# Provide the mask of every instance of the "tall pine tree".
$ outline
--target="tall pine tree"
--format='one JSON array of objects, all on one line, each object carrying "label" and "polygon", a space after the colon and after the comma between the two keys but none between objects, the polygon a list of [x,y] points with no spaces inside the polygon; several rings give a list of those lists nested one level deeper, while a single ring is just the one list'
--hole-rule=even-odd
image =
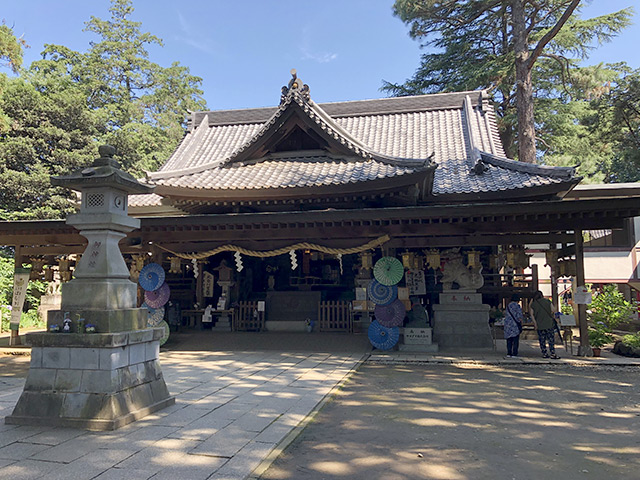
[{"label": "tall pine tree", "polygon": [[[591,45],[609,40],[629,24],[632,11],[628,9],[593,19],[583,20],[578,17],[581,1],[575,0],[396,0],[393,11],[403,21],[411,26],[410,35],[432,49],[422,56],[420,66],[412,78],[401,84],[385,83],[382,89],[394,95],[400,95],[485,88],[491,91],[495,98],[503,142],[509,155],[531,163],[536,160],[534,101],[541,94],[555,99],[566,89],[578,60],[587,57]],[[559,82],[552,86],[548,80],[542,90],[539,83],[552,78]]]}]

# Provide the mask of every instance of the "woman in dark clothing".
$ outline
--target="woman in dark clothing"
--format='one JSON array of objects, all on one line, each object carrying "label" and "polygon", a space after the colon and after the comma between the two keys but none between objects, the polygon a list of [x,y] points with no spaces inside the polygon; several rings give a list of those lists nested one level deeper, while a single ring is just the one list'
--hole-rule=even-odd
[{"label": "woman in dark clothing", "polygon": [[[543,296],[542,291],[537,291],[534,295],[533,300],[530,305],[538,335],[541,350],[543,358],[551,358],[555,359],[559,358],[555,352],[555,344],[554,340],[555,330],[555,320],[553,312],[553,306],[551,302]],[[548,352],[546,345],[548,342]]]}]

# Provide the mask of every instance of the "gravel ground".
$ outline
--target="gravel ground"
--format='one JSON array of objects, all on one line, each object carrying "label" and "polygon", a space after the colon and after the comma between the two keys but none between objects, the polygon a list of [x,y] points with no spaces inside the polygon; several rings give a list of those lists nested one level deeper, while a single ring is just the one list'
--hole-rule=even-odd
[{"label": "gravel ground", "polygon": [[473,365],[382,365],[364,364],[262,476],[264,480],[304,479],[395,480],[408,479],[491,480],[640,478],[640,367],[581,367],[558,365],[481,366]]}]

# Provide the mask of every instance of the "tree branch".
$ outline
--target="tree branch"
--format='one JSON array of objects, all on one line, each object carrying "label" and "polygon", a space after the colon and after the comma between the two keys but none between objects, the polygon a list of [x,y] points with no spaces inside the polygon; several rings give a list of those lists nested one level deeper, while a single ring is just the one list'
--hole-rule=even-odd
[{"label": "tree branch", "polygon": [[530,72],[535,62],[549,42],[553,39],[568,20],[580,3],[581,0],[571,0],[571,2],[563,14],[553,27],[542,37],[531,53],[527,61],[527,67]]},{"label": "tree branch", "polygon": [[569,61],[564,57],[559,55],[548,53],[540,53],[539,57],[549,58],[554,60],[560,64],[562,81],[562,86],[565,91],[571,98],[571,93],[567,86],[567,79],[565,75],[569,73],[569,66],[568,68]]}]

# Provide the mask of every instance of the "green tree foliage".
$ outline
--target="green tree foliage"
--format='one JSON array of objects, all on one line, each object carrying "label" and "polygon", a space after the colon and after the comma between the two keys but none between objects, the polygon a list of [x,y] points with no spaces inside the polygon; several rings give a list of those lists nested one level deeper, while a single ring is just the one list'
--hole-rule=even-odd
[{"label": "green tree foliage", "polygon": [[[585,88],[594,82],[589,70],[579,71],[578,60],[586,59],[592,46],[609,40],[629,24],[632,10],[628,9],[591,19],[579,18],[579,3],[574,0],[543,0],[539,1],[513,0],[395,0],[394,13],[411,27],[410,35],[430,50],[421,57],[420,65],[413,77],[400,84],[385,82],[383,89],[393,95],[403,95],[462,90],[487,89],[493,94],[503,143],[510,157],[517,157],[518,139],[517,86],[527,79],[517,78],[516,63],[524,61],[531,77],[535,120],[537,128],[544,124],[546,133],[555,125],[549,117],[559,113],[565,117],[572,113],[564,110],[565,103],[576,100],[588,101]],[[555,148],[548,141],[548,135],[536,138],[543,151]],[[514,18],[514,7],[518,3],[524,10],[524,19]],[[518,25],[525,28],[517,45]],[[557,100],[544,104],[540,104],[540,99]],[[580,141],[574,140],[572,146],[578,149]],[[583,132],[573,131],[578,136]]]},{"label": "green tree foliage", "polygon": [[615,146],[611,157],[604,167],[607,182],[633,182],[640,181],[640,69],[631,70],[622,64],[620,76],[612,84],[608,93],[601,98],[599,103],[600,119],[605,128],[600,131],[600,136],[603,144]]},{"label": "green tree foliage", "polygon": [[110,17],[107,21],[92,17],[86,24],[86,31],[95,36],[86,52],[77,52],[60,45],[46,45],[41,60],[36,61],[17,78],[0,77],[0,110],[6,121],[0,123],[0,180],[4,187],[0,195],[0,217],[6,219],[59,218],[70,209],[69,192],[49,185],[49,175],[62,175],[89,163],[97,156],[97,145],[108,143],[116,146],[118,158],[124,169],[137,176],[154,169],[171,154],[184,134],[187,111],[206,108],[200,87],[201,79],[190,74],[188,68],[175,63],[166,68],[151,61],[147,49],[151,45],[162,45],[161,39],[141,30],[141,23],[132,21],[133,8],[130,0],[111,0]]},{"label": "green tree foliage", "polygon": [[23,49],[27,46],[24,39],[16,37],[12,29],[3,22],[0,26],[0,60],[10,67],[14,73],[18,73],[22,65],[23,59]]},{"label": "green tree foliage", "polygon": [[4,91],[0,99],[0,108],[11,120],[9,127],[0,136],[0,183],[4,186],[0,191],[0,218],[6,219],[53,218],[71,210],[70,193],[64,189],[51,187],[49,179],[50,175],[60,175],[86,164],[95,156],[95,140],[97,133],[95,117],[86,107],[86,102],[82,92],[72,89],[63,89],[46,93],[38,90],[35,85],[20,78],[6,80]]}]

